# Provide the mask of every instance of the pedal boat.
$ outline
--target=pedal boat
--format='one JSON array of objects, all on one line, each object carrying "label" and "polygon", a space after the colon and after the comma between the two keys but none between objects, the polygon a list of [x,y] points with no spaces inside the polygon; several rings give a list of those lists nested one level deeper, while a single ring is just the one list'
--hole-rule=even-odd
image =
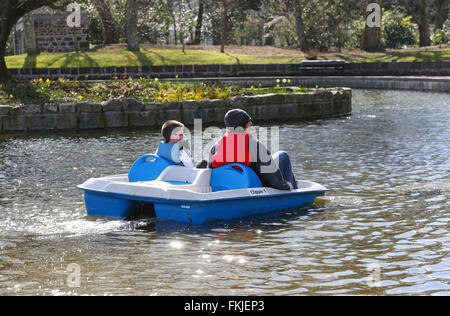
[{"label": "pedal boat", "polygon": [[260,179],[254,171],[246,165],[233,163],[214,169],[191,169],[177,165],[155,154],[149,154],[141,157],[134,163],[128,174],[116,175],[99,178],[92,178],[77,187],[83,190],[87,214],[93,216],[110,217],[120,219],[130,219],[145,213],[145,216],[154,216],[163,221],[170,220],[198,225],[206,222],[218,220],[222,221],[282,210],[289,209],[297,209],[312,204],[317,197],[324,196],[328,190],[320,184],[308,181],[298,181],[298,189],[291,191],[284,191],[262,186]]}]

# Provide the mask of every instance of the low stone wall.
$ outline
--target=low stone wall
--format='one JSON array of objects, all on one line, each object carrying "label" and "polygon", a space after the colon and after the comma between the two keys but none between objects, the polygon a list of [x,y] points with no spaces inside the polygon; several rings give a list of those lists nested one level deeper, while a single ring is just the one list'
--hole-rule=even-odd
[{"label": "low stone wall", "polygon": [[335,86],[348,87],[354,89],[372,89],[395,90],[427,91],[432,92],[443,92],[450,93],[450,77],[404,77],[382,76],[325,76],[321,77],[315,76],[309,77],[256,77],[217,78],[181,79],[171,79],[169,80],[196,82],[208,82],[214,84],[220,83],[245,87],[256,86],[260,84],[264,87],[272,87],[276,85],[276,80],[282,78],[289,78],[292,85],[299,85],[307,87],[337,87]]},{"label": "low stone wall", "polygon": [[9,69],[10,73],[17,78],[28,79],[41,77],[55,79],[60,77],[74,79],[83,79],[87,78],[98,80],[108,80],[116,76],[121,77],[133,77],[146,76],[162,78],[200,78],[223,77],[252,77],[275,76],[283,77],[288,76],[450,76],[450,61],[425,61],[421,62],[387,62],[365,63],[346,63],[338,69],[334,68],[306,67],[301,64],[265,64],[221,65],[187,65],[165,66],[139,66],[117,67],[91,67],[69,68],[35,68]]},{"label": "low stone wall", "polygon": [[226,100],[213,100],[170,102],[159,104],[140,102],[132,98],[113,99],[101,104],[86,102],[75,104],[64,104],[26,105],[18,107],[0,106],[0,129],[2,133],[42,130],[91,129],[138,127],[155,128],[161,126],[166,120],[173,119],[181,121],[187,125],[192,125],[195,118],[201,118],[204,124],[218,123],[222,127],[224,114],[232,108],[241,108],[249,112],[255,120],[261,122],[273,120],[292,119],[302,120],[333,117],[351,114],[352,106],[351,102],[352,92],[350,88],[331,88],[329,89],[314,89],[310,93],[287,94],[271,94],[259,96],[252,96],[236,97]]}]

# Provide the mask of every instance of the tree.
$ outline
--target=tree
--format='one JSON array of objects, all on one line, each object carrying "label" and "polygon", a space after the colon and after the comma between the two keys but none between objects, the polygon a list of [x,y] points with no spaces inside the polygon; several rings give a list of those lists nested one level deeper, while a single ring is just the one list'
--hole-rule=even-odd
[{"label": "tree", "polygon": [[434,0],[434,3],[437,11],[435,17],[435,25],[434,30],[437,31],[438,29],[442,30],[443,28],[444,23],[445,23],[449,16],[449,0]]},{"label": "tree", "polygon": [[221,52],[224,53],[224,48],[228,43],[229,22],[233,16],[245,14],[249,10],[259,10],[261,4],[261,0],[219,0],[219,8],[220,16],[221,24],[220,22],[221,36]]},{"label": "tree", "polygon": [[34,22],[33,17],[31,12],[30,12],[23,17],[24,32],[24,40],[25,52],[29,55],[35,55],[39,53],[38,49],[35,34]]},{"label": "tree", "polygon": [[7,69],[5,59],[5,55],[6,45],[13,26],[17,23],[19,19],[28,13],[38,8],[45,6],[51,6],[61,1],[55,0],[1,0],[0,3],[0,81],[4,82],[12,79],[12,78]]},{"label": "tree", "polygon": [[197,45],[199,45],[201,41],[201,32],[203,24],[204,9],[205,5],[204,4],[204,0],[199,0],[199,5],[198,9],[197,20],[195,28],[195,33],[194,38],[192,42],[192,44]]},{"label": "tree", "polygon": [[429,0],[418,0],[414,1],[408,0],[404,0],[404,5],[408,12],[413,18],[414,22],[418,25],[419,31],[419,46],[422,47],[431,45],[430,33],[429,20],[429,15],[428,10],[429,12],[428,4]]},{"label": "tree", "polygon": [[[363,49],[370,52],[380,51],[383,49],[381,40],[382,36],[381,31],[381,22],[382,14],[383,0],[377,0],[376,4],[380,7],[380,12],[377,12],[377,10],[374,6],[374,11],[368,11],[369,5],[369,1],[365,0],[365,4],[364,8],[365,14],[366,24],[364,32],[363,45]],[[374,22],[378,22],[380,24],[374,23],[378,25],[373,25]],[[378,19],[380,21],[373,21]],[[371,20],[373,17],[374,20]]]},{"label": "tree", "polygon": [[109,44],[118,42],[117,34],[114,21],[111,13],[110,9],[104,0],[90,0],[93,5],[97,11],[101,19],[104,31],[105,37],[105,44]]},{"label": "tree", "polygon": [[138,0],[127,0],[126,14],[127,36],[128,49],[131,51],[139,51],[140,47],[139,35],[137,26],[138,16]]},{"label": "tree", "polygon": [[228,21],[230,17],[230,12],[239,4],[239,0],[220,0],[219,3],[221,19],[221,50],[220,48],[221,53],[225,53],[225,48],[224,48],[228,43]]},{"label": "tree", "polygon": [[294,11],[296,26],[297,35],[299,40],[299,46],[302,52],[306,52],[310,50],[309,44],[305,33],[305,26],[303,20],[302,5],[302,1],[299,0],[294,2],[294,8],[293,6]]}]

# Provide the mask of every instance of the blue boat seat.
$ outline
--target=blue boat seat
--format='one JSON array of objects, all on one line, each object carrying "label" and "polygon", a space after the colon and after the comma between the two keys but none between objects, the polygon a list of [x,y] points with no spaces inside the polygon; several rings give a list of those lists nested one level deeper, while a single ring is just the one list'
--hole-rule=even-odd
[{"label": "blue boat seat", "polygon": [[140,157],[136,161],[132,166],[128,174],[129,182],[150,181],[157,179],[160,175],[168,166],[174,165],[176,164],[172,162],[153,154],[149,154]]},{"label": "blue boat seat", "polygon": [[161,142],[155,155],[151,154],[145,155],[137,159],[131,168],[128,175],[129,179],[129,182],[150,181],[157,179],[162,172],[169,166],[174,165],[182,165],[179,159],[179,144],[170,144],[163,142]]},{"label": "blue boat seat", "polygon": [[212,192],[249,188],[254,188],[263,187],[261,181],[255,171],[246,165],[237,163],[229,164],[224,166],[216,168],[212,170],[211,181]]}]

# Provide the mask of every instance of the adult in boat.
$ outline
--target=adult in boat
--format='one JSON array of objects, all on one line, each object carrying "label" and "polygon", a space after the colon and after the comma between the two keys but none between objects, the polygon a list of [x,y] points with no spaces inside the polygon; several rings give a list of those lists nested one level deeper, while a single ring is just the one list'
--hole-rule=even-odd
[{"label": "adult in boat", "polygon": [[184,140],[184,124],[178,121],[174,120],[169,120],[164,123],[161,129],[161,133],[164,139],[164,142],[161,142],[159,146],[157,151],[157,155],[162,157],[179,165],[182,165],[188,168],[194,168],[193,156],[188,148],[187,144]]},{"label": "adult in boat", "polygon": [[215,144],[211,149],[210,156],[210,167],[215,168],[232,163],[242,163],[252,168],[260,178],[264,186],[266,186],[281,190],[290,190],[297,189],[297,183],[294,176],[289,156],[286,152],[280,151],[276,153],[272,156],[269,150],[260,142],[250,136],[250,130],[252,126],[252,120],[248,113],[240,109],[234,109],[227,112],[224,119],[227,130],[220,141]]}]

